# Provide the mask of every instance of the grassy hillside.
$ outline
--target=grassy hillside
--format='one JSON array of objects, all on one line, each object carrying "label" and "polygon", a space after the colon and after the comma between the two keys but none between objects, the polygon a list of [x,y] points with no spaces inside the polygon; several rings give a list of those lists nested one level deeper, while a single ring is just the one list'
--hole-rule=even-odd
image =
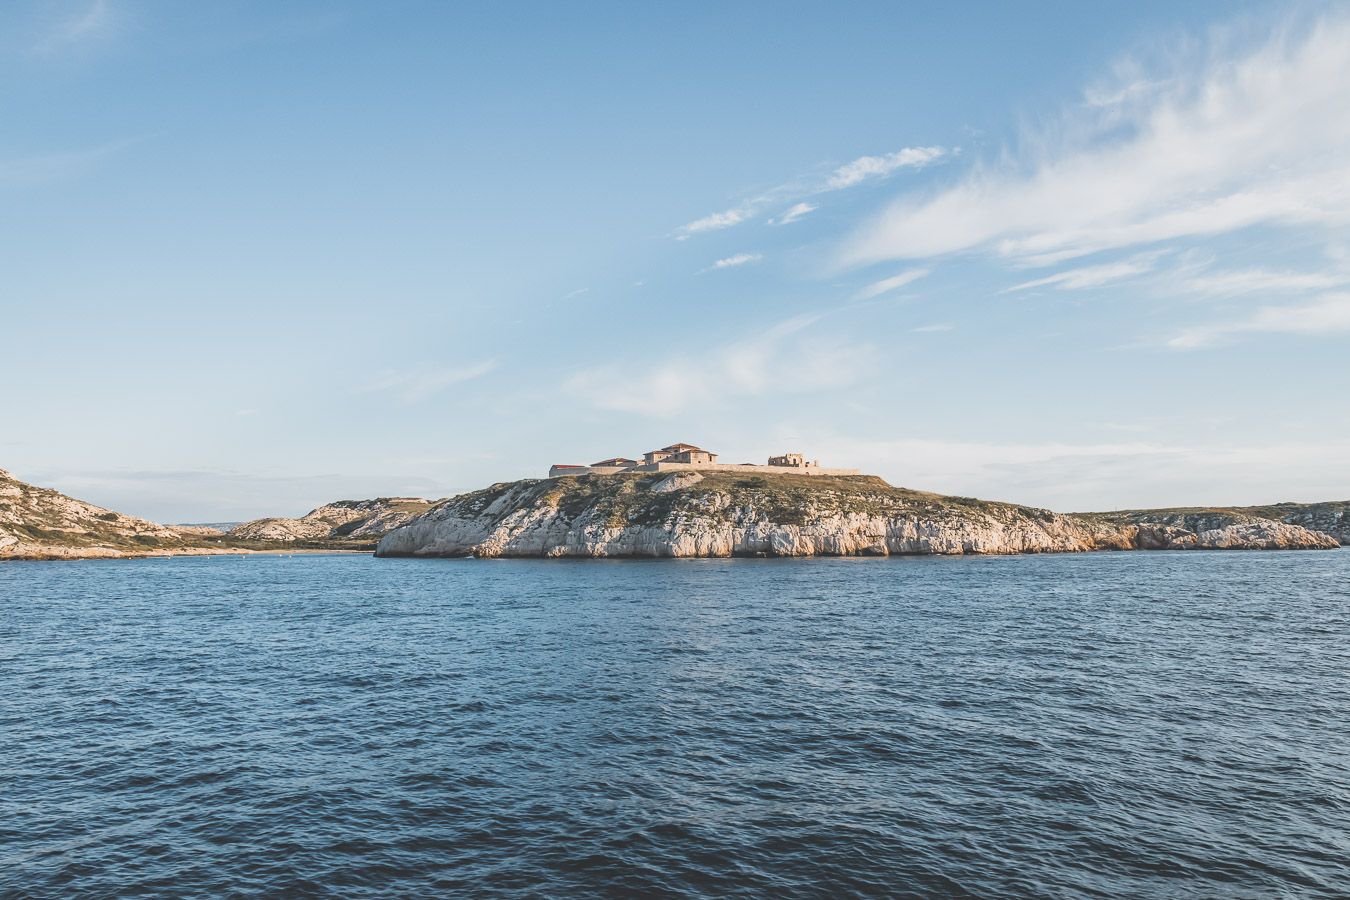
[{"label": "grassy hillside", "polygon": [[150,521],[128,516],[71,498],[57,491],[26,484],[0,469],[0,557],[143,554],[183,549],[201,545],[200,539]]},{"label": "grassy hillside", "polygon": [[[605,513],[612,524],[659,525],[676,509],[706,499],[732,516],[738,507],[750,504],[782,524],[804,524],[807,516],[834,513],[860,513],[880,515],[916,515],[935,520],[966,517],[975,512],[1006,522],[1023,516],[1046,520],[1054,517],[1049,511],[1005,503],[936,494],[895,487],[876,476],[746,475],[742,473],[710,472],[672,492],[651,490],[660,483],[684,474],[650,473],[583,476],[501,483],[442,502],[475,514],[487,512],[500,499],[524,486],[526,493],[517,506],[546,503],[575,518],[593,509]],[[700,512],[718,512],[704,507]]]},{"label": "grassy hillside", "polygon": [[1097,513],[1079,513],[1080,517],[1116,524],[1157,524],[1181,527],[1194,531],[1206,530],[1231,524],[1261,520],[1284,522],[1331,535],[1343,545],[1350,544],[1350,501],[1331,501],[1307,504],[1288,503],[1243,507],[1190,507],[1126,510]]}]

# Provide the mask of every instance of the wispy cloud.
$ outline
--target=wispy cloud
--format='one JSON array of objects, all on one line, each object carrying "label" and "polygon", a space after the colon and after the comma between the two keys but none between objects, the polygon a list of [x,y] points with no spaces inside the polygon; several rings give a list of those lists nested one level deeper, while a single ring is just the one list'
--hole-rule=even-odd
[{"label": "wispy cloud", "polygon": [[1245,333],[1265,333],[1311,335],[1343,334],[1350,331],[1350,293],[1334,293],[1305,304],[1282,306],[1263,306],[1247,317],[1228,322],[1201,326],[1184,331],[1168,341],[1168,345],[1174,349],[1188,350],[1211,345],[1225,337]]},{"label": "wispy cloud", "polygon": [[784,225],[793,223],[817,209],[817,206],[808,202],[799,202],[792,206],[781,214],[770,220],[770,224],[779,225]]},{"label": "wispy cloud", "polygon": [[1287,28],[1259,48],[1235,51],[1218,38],[1197,69],[1174,63],[1168,75],[1138,79],[1150,85],[1098,96],[1096,104],[1081,105],[1048,134],[1037,135],[1000,162],[975,170],[962,182],[933,196],[905,196],[854,234],[840,249],[839,262],[847,266],[892,259],[929,257],[958,251],[983,250],[1022,262],[1048,263],[1102,250],[1220,234],[1260,224],[1295,224],[1339,229],[1350,222],[1350,84],[1350,17],[1340,16],[1300,30]]},{"label": "wispy cloud", "polygon": [[82,176],[96,169],[104,160],[137,143],[141,139],[128,139],[112,142],[87,149],[0,160],[0,187],[9,188],[29,187]]},{"label": "wispy cloud", "polygon": [[497,364],[493,359],[467,366],[447,368],[426,368],[404,371],[387,371],[364,388],[363,393],[388,393],[405,403],[414,403],[428,398],[454,385],[478,378],[494,370]]},{"label": "wispy cloud", "polygon": [[866,156],[860,157],[836,169],[826,182],[825,190],[837,190],[850,187],[869,179],[884,177],[901,168],[925,166],[942,157],[946,151],[942,147],[931,146],[927,147],[907,147],[895,152],[879,156]]},{"label": "wispy cloud", "polygon": [[1002,293],[1008,293],[1048,286],[1063,290],[1072,290],[1098,287],[1152,271],[1158,254],[1149,254],[1117,262],[1069,269],[1052,275],[1024,282],[1005,289]]},{"label": "wispy cloud", "polygon": [[738,207],[714,213],[688,223],[677,229],[675,236],[677,240],[685,240],[696,234],[728,228],[746,221],[755,211],[749,207]]},{"label": "wispy cloud", "polygon": [[40,39],[32,46],[31,51],[35,56],[51,56],[84,44],[108,39],[116,35],[119,29],[119,20],[111,0],[94,0],[59,21]]},{"label": "wispy cloud", "polygon": [[933,333],[946,332],[954,330],[955,326],[949,323],[935,323],[916,327],[909,329],[913,333]]},{"label": "wispy cloud", "polygon": [[862,289],[854,296],[854,300],[867,300],[898,289],[928,275],[930,270],[925,268],[906,270],[898,274],[875,282]]},{"label": "wispy cloud", "polygon": [[818,176],[807,179],[799,179],[779,185],[747,200],[739,205],[692,221],[675,230],[674,237],[681,242],[696,234],[728,228],[753,220],[771,206],[798,201],[782,214],[769,220],[770,224],[782,225],[794,222],[817,209],[819,205],[809,202],[808,198],[851,187],[865,181],[881,178],[903,168],[919,168],[935,162],[950,152],[943,147],[929,146],[925,147],[907,147],[894,152],[877,156],[864,156],[838,167],[822,181]]},{"label": "wispy cloud", "polygon": [[1350,283],[1350,273],[1330,272],[1296,272],[1252,268],[1246,269],[1207,272],[1182,279],[1180,283],[1183,288],[1194,293],[1217,296],[1232,296],[1250,293],[1261,293],[1265,294],[1318,291]]},{"label": "wispy cloud", "polygon": [[689,409],[718,408],[737,398],[765,394],[782,385],[792,385],[795,392],[827,390],[847,386],[874,369],[877,354],[869,345],[825,339],[814,339],[805,331],[822,318],[819,314],[788,319],[751,338],[730,343],[701,354],[672,357],[641,373],[612,366],[583,370],[566,382],[568,391],[587,398],[599,408],[666,417]]},{"label": "wispy cloud", "polygon": [[704,272],[724,269],[742,266],[749,264],[758,262],[762,259],[762,255],[757,253],[739,253],[732,256],[717,260],[708,267],[700,271]]}]

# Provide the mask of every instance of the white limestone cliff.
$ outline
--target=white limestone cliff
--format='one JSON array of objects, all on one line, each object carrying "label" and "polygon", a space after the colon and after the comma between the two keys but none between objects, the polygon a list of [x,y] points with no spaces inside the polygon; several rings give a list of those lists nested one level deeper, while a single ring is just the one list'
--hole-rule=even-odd
[{"label": "white limestone cliff", "polygon": [[367,500],[341,500],[316,508],[300,518],[266,518],[243,523],[229,530],[228,535],[233,539],[279,543],[311,541],[362,540],[373,541],[395,528],[405,524],[430,508],[433,502],[420,498],[396,497]]},{"label": "white limestone cliff", "polygon": [[1334,538],[1292,525],[1268,520],[1225,521],[1198,533],[1180,526],[1112,522],[1010,505],[902,491],[871,478],[812,479],[810,485],[786,475],[746,482],[719,475],[674,487],[669,477],[587,476],[581,479],[515,482],[447,500],[379,541],[377,556],[574,557],[688,557],[934,554],[1000,554],[1081,551],[1099,549],[1316,549],[1336,547]]}]

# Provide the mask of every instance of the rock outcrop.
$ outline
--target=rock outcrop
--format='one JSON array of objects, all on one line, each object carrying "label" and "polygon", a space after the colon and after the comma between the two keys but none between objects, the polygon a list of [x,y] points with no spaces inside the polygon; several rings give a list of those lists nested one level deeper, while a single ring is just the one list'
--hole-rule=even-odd
[{"label": "rock outcrop", "polygon": [[1308,549],[1332,549],[1342,542],[1334,535],[1277,518],[1259,515],[1250,508],[1145,510],[1090,514],[1081,514],[1081,518],[1097,521],[1128,534],[1132,528],[1137,549]]},{"label": "rock outcrop", "polygon": [[307,549],[371,549],[380,537],[430,508],[432,502],[418,498],[382,498],[371,500],[338,501],[315,509],[300,519],[264,519],[235,526],[228,531],[205,525],[168,526],[115,512],[67,496],[56,491],[27,484],[0,469],[0,559],[54,559],[111,558],[174,554],[206,554]]},{"label": "rock outcrop", "polygon": [[27,484],[0,469],[0,559],[44,559],[118,557],[155,555],[167,552],[182,553],[207,553],[221,551],[200,546],[200,540],[188,531],[126,515],[74,499],[56,491]]},{"label": "rock outcrop", "polygon": [[1332,535],[1343,545],[1350,544],[1350,500],[1302,504],[1283,503],[1266,506],[1239,508],[1237,512],[1273,519]]},{"label": "rock outcrop", "polygon": [[167,526],[108,510],[16,479],[0,469],[0,560],[228,553],[244,550],[363,549],[379,539],[377,555],[545,557],[696,557],[929,554],[1001,554],[1108,550],[1331,549],[1346,541],[1348,502],[1221,509],[1140,510],[1093,514],[1059,514],[1040,509],[894,488],[878,478],[707,473],[593,475],[506,483],[436,503],[415,498],[337,501],[297,519],[262,519],[223,532],[205,526]]},{"label": "rock outcrop", "polygon": [[1318,549],[1338,546],[1333,538],[1298,526],[1252,516],[1153,520],[1142,514],[1067,515],[1016,505],[931,494],[892,487],[879,478],[775,475],[759,477],[712,473],[680,483],[662,475],[592,475],[506,483],[444,501],[379,541],[378,556],[581,557],[693,557],[936,554],[1000,554],[1080,551],[1102,549]]},{"label": "rock outcrop", "polygon": [[316,508],[300,518],[266,518],[243,523],[229,530],[228,536],[237,540],[269,542],[274,543],[360,541],[373,542],[392,530],[409,522],[432,507],[432,501],[419,498],[396,497],[367,500],[341,500]]}]

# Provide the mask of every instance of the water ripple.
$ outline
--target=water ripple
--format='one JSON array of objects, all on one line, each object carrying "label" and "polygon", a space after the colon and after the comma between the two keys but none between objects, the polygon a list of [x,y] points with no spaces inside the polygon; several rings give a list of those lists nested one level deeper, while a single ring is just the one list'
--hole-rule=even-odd
[{"label": "water ripple", "polygon": [[24,897],[237,895],[736,896],[1339,896],[1350,882],[1350,554],[1107,554],[1021,558],[628,562],[427,561],[334,557],[156,560],[0,565],[0,895]]}]

